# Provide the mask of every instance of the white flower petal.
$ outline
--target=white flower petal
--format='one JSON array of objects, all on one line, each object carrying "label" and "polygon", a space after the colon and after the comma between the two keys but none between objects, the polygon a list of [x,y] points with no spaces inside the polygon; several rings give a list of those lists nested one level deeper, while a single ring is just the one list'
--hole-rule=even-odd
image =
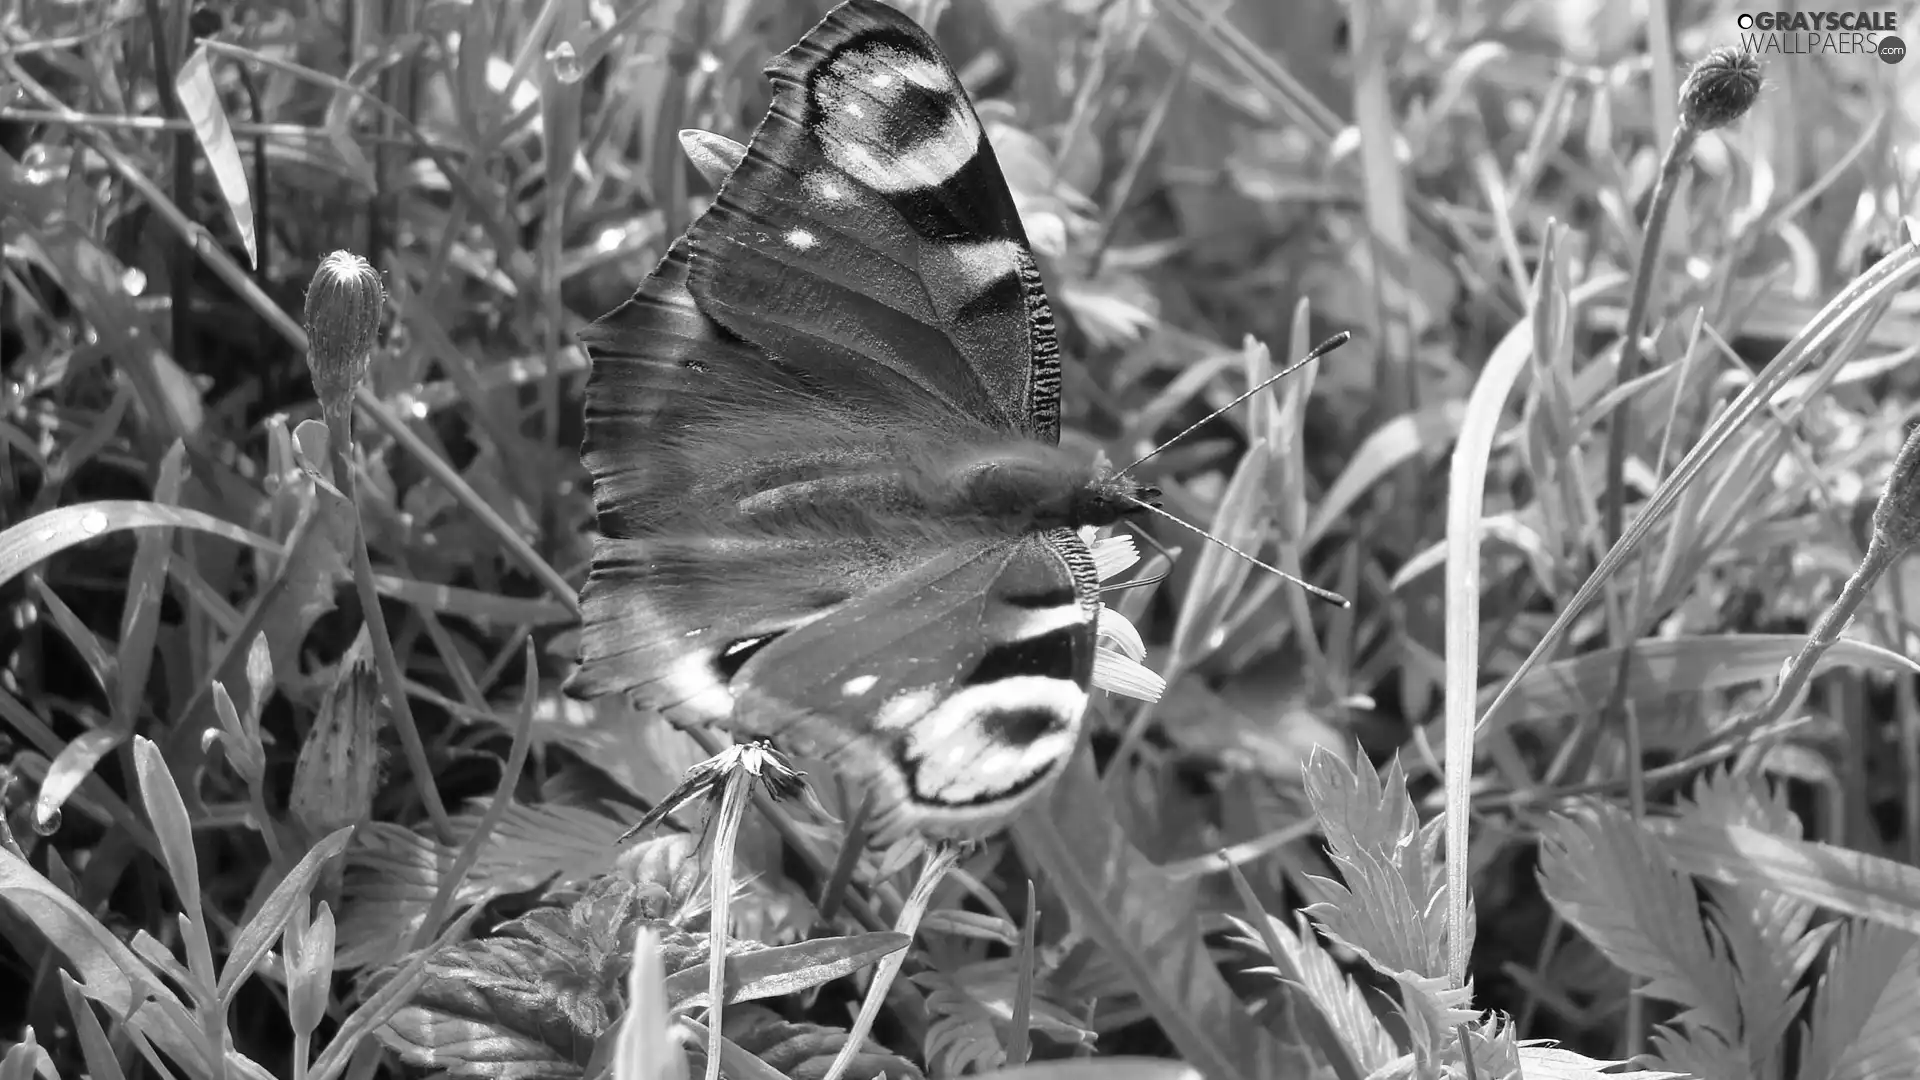
[{"label": "white flower petal", "polygon": [[1144,666],[1112,649],[1101,648],[1096,650],[1092,678],[1095,687],[1112,693],[1147,701],[1157,701],[1165,691],[1166,683],[1160,676]]},{"label": "white flower petal", "polygon": [[1103,582],[1134,565],[1141,558],[1131,534],[1120,534],[1100,539],[1090,545],[1095,561],[1097,578]]},{"label": "white flower petal", "polygon": [[1102,605],[1099,611],[1096,628],[1099,644],[1117,649],[1131,660],[1138,661],[1145,659],[1146,651],[1143,640],[1137,630],[1127,618],[1116,610]]}]

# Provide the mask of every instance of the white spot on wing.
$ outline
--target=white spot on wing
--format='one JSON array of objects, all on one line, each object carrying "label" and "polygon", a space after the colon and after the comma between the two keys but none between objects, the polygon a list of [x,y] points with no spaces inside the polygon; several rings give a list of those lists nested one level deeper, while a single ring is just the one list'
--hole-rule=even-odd
[{"label": "white spot on wing", "polygon": [[1019,613],[1007,630],[1007,637],[1015,642],[1036,638],[1064,628],[1085,624],[1088,620],[1085,612],[1077,602],[1056,607],[1028,610],[1012,609]]},{"label": "white spot on wing", "polygon": [[831,176],[821,172],[808,173],[803,180],[803,186],[810,196],[821,201],[832,203],[841,202],[849,198],[850,194],[844,184]]},{"label": "white spot on wing", "polygon": [[666,667],[659,680],[666,692],[662,697],[662,701],[678,703],[667,707],[674,712],[689,711],[709,721],[728,716],[733,711],[734,699],[730,691],[715,675],[704,650],[695,650],[678,655]]},{"label": "white spot on wing", "polygon": [[817,244],[817,238],[810,232],[803,229],[792,229],[783,237],[788,245],[798,250],[804,251],[809,250]]},{"label": "white spot on wing", "polygon": [[[905,734],[905,757],[914,764],[913,785],[921,797],[949,804],[969,804],[1022,786],[1024,795],[1033,790],[1025,785],[1058,771],[1076,747],[1088,694],[1073,681],[1039,676],[1014,676],[965,688],[941,701],[937,707],[914,722]],[[993,714],[1018,710],[1040,710],[1053,715],[1052,728],[1025,744],[1001,740],[988,726]]]},{"label": "white spot on wing", "polygon": [[887,700],[878,710],[875,717],[876,727],[881,730],[892,730],[914,724],[939,701],[937,690],[924,687],[903,692]]},{"label": "white spot on wing", "polygon": [[1018,244],[1008,239],[992,239],[968,243],[950,244],[943,250],[957,263],[965,294],[969,297],[977,295],[1001,279],[1016,274],[1021,265],[1022,256]]},{"label": "white spot on wing", "polygon": [[[842,53],[817,76],[812,89],[824,115],[815,133],[830,160],[858,181],[884,193],[900,193],[939,185],[963,169],[975,155],[983,133],[960,88],[941,64],[894,48],[876,47]],[[903,81],[941,96],[947,107],[939,121],[913,133],[909,142],[888,139],[887,125],[865,123],[868,105],[883,117],[896,108]]]},{"label": "white spot on wing", "polygon": [[849,679],[842,685],[841,692],[844,697],[858,697],[868,692],[878,682],[878,677],[873,675],[861,675]]}]

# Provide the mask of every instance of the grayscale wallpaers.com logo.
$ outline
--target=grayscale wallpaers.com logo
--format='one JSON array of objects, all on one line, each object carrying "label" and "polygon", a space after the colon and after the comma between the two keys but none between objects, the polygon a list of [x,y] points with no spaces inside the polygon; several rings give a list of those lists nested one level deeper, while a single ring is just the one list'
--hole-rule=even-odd
[{"label": "grayscale wallpaers.com logo", "polygon": [[1902,39],[1894,34],[1898,28],[1897,12],[1890,10],[1873,12],[1851,11],[1779,11],[1743,12],[1736,17],[1742,48],[1755,54],[1811,55],[1874,55],[1887,64],[1900,63],[1907,51]]}]

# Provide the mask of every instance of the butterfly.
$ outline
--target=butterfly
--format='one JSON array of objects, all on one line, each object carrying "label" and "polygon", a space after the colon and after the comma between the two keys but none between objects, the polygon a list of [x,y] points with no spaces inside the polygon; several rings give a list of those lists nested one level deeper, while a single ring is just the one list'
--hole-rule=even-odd
[{"label": "butterfly", "polygon": [[579,662],[566,690],[579,699],[617,692],[681,725],[710,724],[824,760],[871,795],[873,838],[978,836],[1006,822],[1046,791],[1075,752],[1089,699],[1100,609],[1095,559],[1080,530],[1119,523],[1159,493],[1059,447],[1060,361],[1051,309],[1021,220],[986,134],[951,66],[922,27],[879,0],[847,0],[765,69],[775,88],[772,106],[715,198],[626,302],[581,333],[591,357],[583,460],[592,476],[599,532],[583,596]]}]

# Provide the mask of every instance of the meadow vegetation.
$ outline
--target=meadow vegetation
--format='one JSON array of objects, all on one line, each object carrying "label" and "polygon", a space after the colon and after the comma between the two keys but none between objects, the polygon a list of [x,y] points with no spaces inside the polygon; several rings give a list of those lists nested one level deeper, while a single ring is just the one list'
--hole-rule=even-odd
[{"label": "meadow vegetation", "polygon": [[1029,1072],[1038,1080],[1669,1076],[1857,1080],[1920,1076],[1920,710],[1914,674],[1920,447],[1907,438],[1920,396],[1920,238],[1908,214],[1920,167],[1920,69],[1867,56],[1711,55],[1739,38],[1730,4],[1269,4],[1251,0],[920,0],[976,99],[1043,265],[1062,330],[1067,437],[1126,463],[1342,329],[1354,340],[1158,456],[1143,471],[1173,514],[1353,601],[1338,609],[1164,523],[1147,523],[1139,587],[1110,593],[1168,686],[1157,702],[1097,699],[1086,749],[1043,808],[981,845],[870,848],[831,762],[802,760],[804,792],[759,747],[729,750],[647,831],[616,841],[725,743],[610,700],[564,698],[593,516],[580,448],[583,325],[624,300],[702,205],[768,102],[760,67],[823,14],[827,0],[257,3],[52,1],[0,9],[0,659],[0,1079],[336,1080],[433,1073],[496,1080],[869,1078]]}]

